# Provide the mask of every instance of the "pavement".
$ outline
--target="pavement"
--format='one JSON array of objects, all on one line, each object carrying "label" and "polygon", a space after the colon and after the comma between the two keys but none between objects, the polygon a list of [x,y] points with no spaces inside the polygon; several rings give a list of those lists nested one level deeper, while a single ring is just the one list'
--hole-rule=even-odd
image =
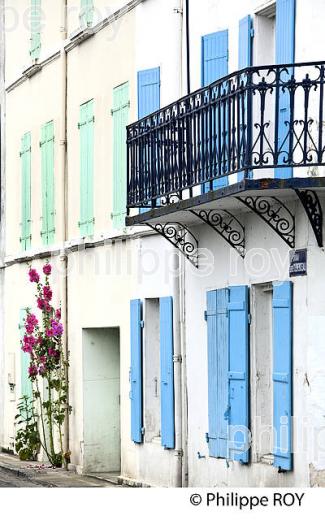
[{"label": "pavement", "polygon": [[91,476],[78,475],[73,470],[67,471],[64,469],[53,468],[48,464],[44,464],[37,462],[32,462],[20,461],[17,456],[0,453],[0,487],[48,487],[69,488],[90,487],[94,488],[103,487],[122,487],[119,483],[119,479],[107,475]]}]

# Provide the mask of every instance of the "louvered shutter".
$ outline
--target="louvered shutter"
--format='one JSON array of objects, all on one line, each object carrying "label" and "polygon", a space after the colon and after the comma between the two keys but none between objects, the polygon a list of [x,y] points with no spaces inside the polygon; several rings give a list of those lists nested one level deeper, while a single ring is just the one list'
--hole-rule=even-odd
[{"label": "louvered shutter", "polygon": [[125,83],[113,90],[113,107],[112,111],[113,121],[113,211],[112,216],[114,228],[119,229],[125,227],[126,205],[126,193],[127,175],[126,169],[127,165],[126,160],[127,155],[126,144],[126,127],[129,117],[129,83]]},{"label": "louvered shutter", "polygon": [[292,309],[293,291],[293,287],[292,282],[273,283],[273,396],[273,419],[274,441],[274,466],[288,471],[293,469],[292,444],[292,340],[293,333],[292,329],[293,323]]},{"label": "louvered shutter", "polygon": [[31,0],[31,43],[30,54],[32,59],[38,59],[40,55],[41,45],[41,0]]},{"label": "louvered shutter", "polygon": [[161,443],[166,448],[173,449],[175,445],[174,391],[173,337],[173,301],[171,297],[160,298],[160,353],[161,385]]},{"label": "louvered shutter", "polygon": [[[253,22],[250,14],[239,21],[239,30],[238,53],[238,68],[241,69],[252,66],[252,53],[253,31]],[[239,183],[244,177],[244,173],[239,171],[237,178]],[[253,175],[251,171],[248,173],[248,177],[252,178]],[[245,112],[247,112],[247,103],[245,103]],[[251,131],[248,128],[247,131]]]},{"label": "louvered shutter", "polygon": [[[295,0],[277,0],[276,5],[276,64],[287,64],[294,63],[295,57]],[[278,131],[278,140],[279,164],[284,164],[288,160],[289,142],[289,130],[294,114],[291,114],[290,107],[290,95],[287,89],[283,92],[281,87],[279,93]],[[292,167],[275,168],[275,178],[287,178],[292,177],[293,171]],[[287,74],[283,71],[281,75],[281,80],[288,80],[293,72],[290,68]]]},{"label": "louvered shutter", "polygon": [[131,356],[130,384],[131,416],[131,437],[134,443],[142,443],[143,439],[143,387],[142,364],[143,360],[142,343],[142,302],[139,300],[131,300],[130,305],[130,334]]},{"label": "louvered shutter", "polygon": [[94,101],[91,100],[80,107],[80,121],[79,125],[80,135],[80,219],[79,223],[80,231],[82,236],[89,236],[93,235],[94,229],[93,183],[94,153]]},{"label": "louvered shutter", "polygon": [[31,135],[29,132],[22,136],[20,158],[21,156],[21,176],[22,174],[21,183],[21,235],[20,242],[24,251],[30,248],[31,244]]},{"label": "louvered shutter", "polygon": [[47,123],[42,127],[40,147],[41,147],[41,158],[42,180],[42,229],[41,233],[44,244],[48,245],[54,243],[55,229],[55,219],[54,196],[54,126],[53,121]]},{"label": "louvered shutter", "polygon": [[245,286],[229,287],[229,302],[228,306],[229,312],[229,396],[230,411],[229,418],[229,458],[245,463],[249,462],[250,433],[249,430],[249,338],[248,287]]},{"label": "louvered shutter", "polygon": [[[202,52],[201,79],[202,87],[206,86],[227,75],[228,71],[228,30],[226,30],[206,35],[202,37]],[[222,137],[222,142],[220,151],[217,147],[219,140],[217,135],[214,148],[218,154],[222,154],[224,162],[227,156],[226,149],[229,145],[228,140],[227,107],[225,102],[215,108],[215,112],[211,112],[211,121],[208,117],[208,113],[202,116],[201,141],[201,151],[202,161],[209,169],[209,144],[210,126],[215,127],[214,120],[220,121],[220,133]],[[228,177],[223,177],[212,182],[212,190],[228,185]],[[205,193],[211,189],[211,183],[206,183],[202,185],[202,192]],[[203,179],[207,177],[204,167],[201,176]]]},{"label": "louvered shutter", "polygon": [[216,291],[209,291],[207,294],[207,310],[206,314],[208,343],[208,404],[209,426],[208,438],[209,444],[209,452],[210,456],[222,458],[227,458],[228,454],[228,434],[229,412],[228,383],[228,373],[229,361],[228,350],[229,332],[228,309],[228,289],[221,289]]}]

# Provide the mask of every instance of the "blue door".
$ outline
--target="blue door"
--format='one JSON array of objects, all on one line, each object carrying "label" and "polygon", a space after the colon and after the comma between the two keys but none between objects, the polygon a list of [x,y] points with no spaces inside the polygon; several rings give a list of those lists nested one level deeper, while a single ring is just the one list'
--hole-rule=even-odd
[{"label": "blue door", "polygon": [[[277,0],[276,5],[276,64],[287,64],[294,63],[295,59],[295,0]],[[279,154],[278,158],[279,164],[284,164],[288,158],[289,144],[289,133],[291,121],[294,115],[290,110],[290,95],[288,89],[283,92],[280,88],[279,97],[279,109],[278,116],[279,120],[278,135],[278,150]],[[275,178],[288,178],[292,177],[293,173],[292,167],[284,167],[275,169]],[[287,75],[288,80],[292,72],[292,68]],[[280,78],[285,79],[284,73],[282,73]]]}]

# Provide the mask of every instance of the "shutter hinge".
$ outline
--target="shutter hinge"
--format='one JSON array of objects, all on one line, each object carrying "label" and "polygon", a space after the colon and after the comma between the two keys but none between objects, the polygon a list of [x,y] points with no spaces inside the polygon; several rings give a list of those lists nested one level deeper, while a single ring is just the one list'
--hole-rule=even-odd
[{"label": "shutter hinge", "polygon": [[248,317],[248,324],[251,324],[252,322],[252,316],[249,312]]},{"label": "shutter hinge", "polygon": [[141,434],[144,435],[145,435],[145,427],[142,427],[141,430]]},{"label": "shutter hinge", "polygon": [[184,452],[181,448],[180,450],[175,450],[175,456],[179,458],[182,458],[184,456]]},{"label": "shutter hinge", "polygon": [[173,358],[173,363],[182,363],[182,356],[180,355],[174,355]]},{"label": "shutter hinge", "polygon": [[251,26],[250,33],[251,38],[253,38],[255,35],[255,29],[252,27]]},{"label": "shutter hinge", "polygon": [[140,327],[143,328],[144,328],[144,320],[141,320],[140,323]]},{"label": "shutter hinge", "polygon": [[205,439],[208,444],[209,442],[209,434],[207,431],[205,434]]},{"label": "shutter hinge", "polygon": [[207,311],[204,311],[204,320],[207,321],[208,315]]}]

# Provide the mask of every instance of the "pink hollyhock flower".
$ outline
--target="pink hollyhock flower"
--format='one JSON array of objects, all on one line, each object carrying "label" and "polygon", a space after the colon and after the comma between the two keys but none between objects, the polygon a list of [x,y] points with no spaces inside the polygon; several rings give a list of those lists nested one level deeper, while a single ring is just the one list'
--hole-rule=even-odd
[{"label": "pink hollyhock flower", "polygon": [[49,276],[51,274],[52,268],[51,264],[48,263],[44,265],[43,269],[43,273],[47,276]]},{"label": "pink hollyhock flower", "polygon": [[31,268],[29,271],[29,276],[30,282],[35,283],[33,282],[38,283],[40,278],[39,275],[36,270]]},{"label": "pink hollyhock flower", "polygon": [[43,310],[45,308],[45,304],[46,302],[41,298],[37,298],[37,305],[39,309]]},{"label": "pink hollyhock flower", "polygon": [[28,324],[26,324],[25,329],[28,334],[32,334],[34,331],[34,325]]},{"label": "pink hollyhock flower", "polygon": [[23,350],[26,352],[31,352],[37,342],[36,338],[33,336],[29,336],[25,335],[23,339]]},{"label": "pink hollyhock flower", "polygon": [[44,286],[43,291],[43,295],[44,299],[48,302],[52,299],[52,296],[53,294],[51,289],[50,286]]},{"label": "pink hollyhock flower", "polygon": [[28,368],[29,376],[33,377],[37,375],[38,374],[38,370],[36,366],[34,365],[30,365],[29,370]]},{"label": "pink hollyhock flower", "polygon": [[45,305],[44,310],[48,313],[50,313],[52,310],[51,304],[50,306],[48,302],[45,302]]},{"label": "pink hollyhock flower", "polygon": [[57,350],[56,352],[56,350],[50,347],[48,350],[48,355],[51,357],[55,357],[56,355]]},{"label": "pink hollyhock flower", "polygon": [[61,318],[61,309],[57,309],[55,312],[55,316],[57,320],[60,320]]},{"label": "pink hollyhock flower", "polygon": [[39,360],[41,364],[42,362],[43,366],[46,362],[46,356],[40,356]]},{"label": "pink hollyhock flower", "polygon": [[28,314],[26,319],[26,323],[30,325],[34,325],[34,326],[38,325],[38,321],[35,315],[33,314]]},{"label": "pink hollyhock flower", "polygon": [[49,337],[53,337],[54,333],[52,328],[50,329],[46,329],[46,336]]}]

